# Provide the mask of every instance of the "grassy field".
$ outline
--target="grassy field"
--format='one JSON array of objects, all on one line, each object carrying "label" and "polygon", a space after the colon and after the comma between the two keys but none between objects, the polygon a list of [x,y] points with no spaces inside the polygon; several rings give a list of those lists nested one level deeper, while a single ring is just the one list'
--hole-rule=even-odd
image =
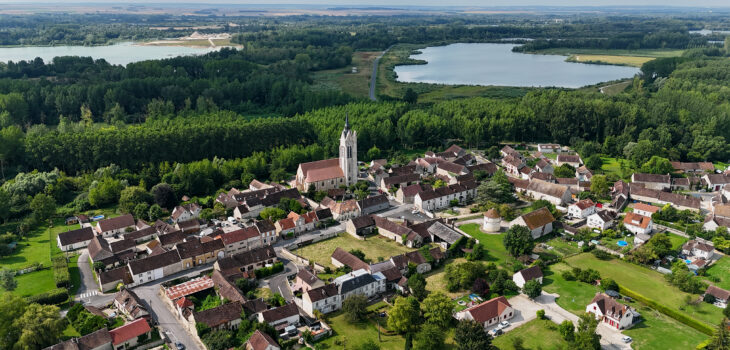
[{"label": "grassy field", "polygon": [[726,289],[730,289],[730,258],[724,257],[719,260],[706,271],[706,275],[716,277],[720,280],[717,282],[709,282],[721,288]]},{"label": "grassy field", "polygon": [[[672,249],[675,250],[679,250],[683,244],[687,242],[689,238],[681,237],[681,236],[670,233],[668,236],[672,244]],[[726,270],[726,273],[730,273],[730,270]]]},{"label": "grassy field", "polygon": [[563,256],[579,253],[581,250],[574,241],[566,241],[559,237],[555,237],[543,242],[552,247],[552,250],[542,249],[537,250],[544,251],[550,253],[556,253]]},{"label": "grassy field", "polygon": [[632,348],[637,350],[648,349],[674,349],[678,350],[687,349],[694,349],[697,345],[708,337],[698,331],[652,309],[642,306],[637,307],[636,303],[633,305],[642,316],[643,321],[630,329],[623,331],[623,334],[633,337]]},{"label": "grassy field", "polygon": [[[354,52],[352,60],[352,65],[343,68],[319,71],[313,74],[314,85],[313,89],[327,89],[343,91],[356,97],[368,98],[369,94],[369,87],[373,61],[381,52]],[[357,73],[352,73],[352,67],[357,67]]]},{"label": "grassy field", "polygon": [[669,49],[646,49],[632,50],[610,49],[591,49],[569,48],[552,48],[548,49],[540,50],[532,52],[536,54],[548,54],[563,55],[567,56],[579,54],[586,55],[598,55],[621,56],[649,57],[653,58],[666,57],[671,57],[680,56],[683,52],[683,50]]},{"label": "grassy field", "polygon": [[487,234],[480,231],[480,224],[466,224],[458,227],[463,231],[475,238],[482,244],[487,251],[487,256],[484,260],[490,262],[494,262],[498,265],[506,266],[511,264],[514,259],[509,254],[503,244],[503,234]]},{"label": "grassy field", "polygon": [[601,169],[604,174],[608,174],[612,173],[617,175],[617,176],[626,180],[630,178],[632,171],[629,167],[628,161],[625,161],[626,168],[624,172],[621,169],[620,161],[616,158],[608,157],[601,157],[603,164]]},{"label": "grassy field", "polygon": [[12,293],[21,296],[30,296],[54,289],[56,288],[52,269],[46,267],[46,269],[22,275],[16,277],[17,287]]},{"label": "grassy field", "polygon": [[615,95],[624,91],[629,86],[632,84],[632,80],[628,80],[622,82],[605,85],[600,87],[599,90],[600,91],[604,94],[611,96]]},{"label": "grassy field", "polygon": [[[442,292],[448,296],[453,299],[458,298],[469,292],[467,291],[450,292],[446,289],[445,270],[444,266],[442,266],[437,269],[433,270],[426,274],[426,289],[430,292],[434,292],[438,291]],[[467,261],[463,258],[458,258],[448,261],[447,264],[458,264]]]},{"label": "grassy field", "polygon": [[367,259],[377,262],[379,257],[387,259],[395,255],[399,255],[414,250],[389,240],[381,236],[372,236],[363,241],[355,238],[346,233],[344,233],[337,237],[315,243],[295,250],[294,253],[316,262],[325,266],[335,267],[331,262],[331,256],[335,249],[339,247],[347,251],[354,249],[359,249],[364,253]]},{"label": "grassy field", "polygon": [[582,268],[591,268],[599,271],[603,278],[611,278],[620,284],[632,290],[666,306],[685,313],[689,316],[709,324],[714,325],[722,319],[722,310],[710,304],[702,303],[696,306],[685,306],[685,297],[698,298],[698,295],[691,295],[682,291],[666,282],[663,275],[655,271],[617,259],[605,261],[597,259],[594,255],[586,253],[570,257],[565,260],[569,265]]},{"label": "grassy field", "polygon": [[[332,336],[319,343],[326,346],[327,349],[356,349],[362,344],[370,340],[378,343],[378,332],[375,324],[369,319],[359,323],[352,324],[348,322],[342,312],[330,314],[328,318],[328,323],[334,331]],[[396,334],[387,334],[381,333],[380,349],[385,350],[400,350],[404,348],[405,344],[405,338]],[[340,345],[336,344],[340,341]]]},{"label": "grassy field", "polygon": [[517,350],[513,345],[516,338],[522,339],[523,343],[523,347],[518,349],[540,349],[544,350],[555,349],[567,349],[570,345],[563,340],[557,329],[557,325],[551,321],[534,319],[509,332],[497,337],[493,341],[493,345],[502,350]]},{"label": "grassy field", "polygon": [[566,61],[581,63],[598,63],[616,65],[620,65],[637,67],[641,67],[645,63],[654,59],[653,57],[637,56],[604,55],[578,54],[573,54]]},{"label": "grassy field", "polygon": [[543,286],[543,290],[549,293],[556,293],[560,295],[556,302],[560,306],[574,314],[580,314],[584,312],[586,306],[600,290],[598,287],[578,281],[568,281],[563,278],[561,272],[572,269],[564,263],[559,263],[550,266],[550,270],[544,271]]}]

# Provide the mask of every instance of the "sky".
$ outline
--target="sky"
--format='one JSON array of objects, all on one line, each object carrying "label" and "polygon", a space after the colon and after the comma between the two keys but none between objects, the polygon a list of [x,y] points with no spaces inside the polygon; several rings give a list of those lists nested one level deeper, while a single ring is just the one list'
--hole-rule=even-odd
[{"label": "sky", "polygon": [[486,7],[519,6],[658,6],[665,7],[669,6],[688,7],[730,7],[730,0],[445,0],[319,0],[194,0],[139,0],[133,1],[123,0],[0,0],[0,4],[5,3],[110,3],[118,4],[125,3],[169,3],[176,4],[187,3],[228,4],[267,4],[322,5],[345,5],[404,6],[472,6]]}]

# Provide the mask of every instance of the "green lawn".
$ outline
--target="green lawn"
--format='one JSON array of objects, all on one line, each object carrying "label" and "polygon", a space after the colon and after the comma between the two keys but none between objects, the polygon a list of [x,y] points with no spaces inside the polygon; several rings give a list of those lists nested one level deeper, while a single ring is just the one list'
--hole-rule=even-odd
[{"label": "green lawn", "polygon": [[706,271],[706,275],[718,278],[720,280],[717,282],[710,282],[713,284],[721,288],[726,289],[730,289],[730,258],[726,257],[723,257],[714,264]]},{"label": "green lawn", "polygon": [[[628,237],[612,238],[604,237],[600,239],[602,245],[608,248],[616,251],[623,252],[626,247],[634,248],[633,237]],[[623,248],[616,243],[620,240],[626,241],[629,244]]]},{"label": "green lawn", "polygon": [[710,304],[702,303],[696,306],[685,306],[685,299],[688,295],[693,298],[699,297],[681,291],[677,288],[668,284],[663,275],[653,270],[617,259],[605,261],[597,259],[593,254],[585,253],[568,258],[565,260],[569,265],[582,268],[591,268],[599,271],[603,278],[612,278],[621,285],[669,307],[685,313],[690,316],[711,325],[718,323],[722,318],[722,310]]},{"label": "green lawn", "polygon": [[581,249],[577,246],[577,242],[571,241],[567,241],[559,237],[554,237],[544,242],[542,242],[554,248],[552,249],[539,249],[542,251],[550,253],[557,253],[563,256],[574,254],[581,252]]},{"label": "green lawn", "polygon": [[[375,324],[369,319],[359,323],[352,324],[348,322],[342,312],[339,312],[328,315],[328,323],[334,331],[332,336],[319,343],[325,345],[327,349],[355,349],[370,339],[378,344],[378,332]],[[405,338],[396,334],[381,334],[380,350],[402,350],[405,345]]]},{"label": "green lawn", "polygon": [[365,240],[359,240],[346,233],[342,233],[340,236],[315,243],[295,250],[294,253],[316,262],[325,266],[335,267],[331,262],[331,256],[335,249],[339,247],[347,251],[354,249],[360,249],[365,255],[367,259],[377,262],[379,256],[386,260],[392,256],[399,255],[414,250],[378,235],[369,237]]},{"label": "green lawn", "polygon": [[675,234],[669,233],[668,236],[672,244],[672,249],[675,250],[679,250],[683,244],[687,242],[689,240],[688,239]]},{"label": "green lawn", "polygon": [[616,175],[621,178],[628,179],[633,171],[630,170],[628,161],[624,161],[626,167],[625,172],[621,170],[620,162],[617,158],[607,157],[601,157],[603,164],[601,168],[602,172],[607,175],[612,173]]},{"label": "green lawn", "polygon": [[624,334],[633,337],[632,348],[637,350],[648,349],[662,349],[673,350],[694,349],[696,345],[705,340],[707,336],[694,329],[679,322],[650,308],[634,303],[634,307],[638,307],[638,311],[642,315],[643,321],[630,329],[622,331]]},{"label": "green lawn", "polygon": [[507,251],[503,243],[503,238],[504,234],[487,234],[480,231],[480,224],[466,224],[458,227],[463,231],[475,238],[482,244],[487,251],[487,256],[484,260],[490,262],[494,262],[498,265],[506,266],[512,264],[513,259]]},{"label": "green lawn", "polygon": [[52,269],[48,268],[43,270],[37,271],[22,275],[16,277],[17,287],[13,292],[15,294],[21,296],[30,296],[54,289],[56,288],[54,279]]},{"label": "green lawn", "polygon": [[556,302],[560,306],[574,314],[580,314],[584,312],[586,307],[600,289],[598,287],[578,281],[568,281],[563,278],[561,272],[572,269],[564,263],[558,263],[550,266],[549,270],[544,271],[543,286],[543,290],[549,293],[556,293],[560,295]]},{"label": "green lawn", "polygon": [[[426,280],[426,288],[429,292],[433,292],[440,291],[448,296],[453,299],[458,298],[469,292],[465,292],[467,291],[449,292],[446,288],[445,272],[445,268],[446,267],[442,266],[438,268],[429,272],[425,274]],[[447,264],[458,264],[467,261],[463,258],[458,258],[448,261]]]},{"label": "green lawn", "polygon": [[523,343],[522,349],[540,349],[544,350],[555,349],[567,349],[570,345],[563,340],[557,329],[557,325],[551,321],[534,319],[522,325],[517,328],[497,337],[493,341],[493,345],[502,350],[516,350],[513,345],[516,338],[522,339]]},{"label": "green lawn", "polygon": [[81,281],[81,277],[78,262],[79,255],[73,255],[69,260],[69,272],[71,280],[72,285],[69,289],[69,293],[72,297],[75,295],[82,282]]}]

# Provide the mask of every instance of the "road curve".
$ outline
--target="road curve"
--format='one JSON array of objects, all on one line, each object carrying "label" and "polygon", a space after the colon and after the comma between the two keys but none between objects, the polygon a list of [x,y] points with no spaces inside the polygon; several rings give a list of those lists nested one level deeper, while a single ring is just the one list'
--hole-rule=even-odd
[{"label": "road curve", "polygon": [[382,57],[394,46],[392,45],[375,58],[373,64],[373,68],[371,74],[369,97],[372,101],[378,101],[375,95],[375,91],[377,79],[377,74],[379,62]]}]

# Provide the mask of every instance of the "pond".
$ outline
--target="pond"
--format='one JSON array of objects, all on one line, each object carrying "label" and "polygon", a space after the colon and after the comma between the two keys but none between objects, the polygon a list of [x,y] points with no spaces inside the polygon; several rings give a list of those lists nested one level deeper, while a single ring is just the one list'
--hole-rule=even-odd
[{"label": "pond", "polygon": [[45,47],[37,46],[15,47],[6,47],[0,48],[0,62],[12,61],[17,62],[23,60],[29,61],[39,57],[46,63],[51,62],[53,57],[62,56],[74,56],[91,57],[95,59],[103,59],[112,64],[125,65],[132,62],[154,59],[161,59],[187,55],[198,55],[218,50],[220,48],[206,47],[168,46],[138,45],[131,42],[118,43],[120,44],[104,46],[53,46]]},{"label": "pond", "polygon": [[513,44],[469,44],[461,43],[422,49],[420,53],[410,56],[414,59],[425,60],[428,64],[396,66],[395,70],[398,82],[428,83],[454,85],[484,85],[530,87],[554,87],[577,88],[602,82],[633,77],[640,70],[634,67],[588,64],[566,62],[566,57],[558,55],[537,55],[512,52]]}]

